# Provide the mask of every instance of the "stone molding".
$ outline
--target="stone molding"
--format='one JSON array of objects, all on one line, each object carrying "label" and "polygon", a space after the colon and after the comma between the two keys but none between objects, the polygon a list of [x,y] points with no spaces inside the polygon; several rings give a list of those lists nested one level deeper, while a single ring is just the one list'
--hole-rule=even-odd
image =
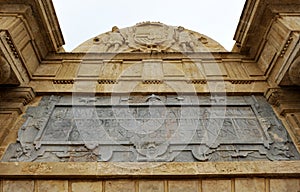
[{"label": "stone molding", "polygon": [[293,62],[290,67],[289,70],[288,74],[290,79],[294,85],[300,86],[300,56],[298,56]]},{"label": "stone molding", "polygon": [[31,101],[35,98],[35,94],[32,88],[28,87],[14,87],[10,88],[1,88],[0,91],[1,91],[0,96],[1,101],[0,102],[0,112],[11,111],[15,111],[19,113],[17,114],[20,114],[24,112],[24,107]]},{"label": "stone molding", "polygon": [[183,179],[215,177],[245,177],[249,176],[254,177],[300,177],[300,165],[298,161],[291,161],[287,162],[283,161],[279,162],[269,162],[262,161],[258,162],[213,162],[191,163],[153,163],[149,162],[145,163],[80,163],[73,162],[67,163],[26,163],[22,162],[14,163],[0,163],[0,177],[15,179],[26,177],[28,179],[49,179],[53,178],[58,179],[105,179],[109,178],[120,179],[137,177],[141,179],[146,178],[178,178]]},{"label": "stone molding", "polygon": [[7,61],[3,56],[0,56],[0,83],[4,83],[10,78],[11,74],[11,70],[10,66]]},{"label": "stone molding", "polygon": [[[49,52],[56,52],[60,50],[62,45],[64,44],[64,40],[62,34],[54,8],[52,0],[20,0],[22,1],[14,0],[3,0],[0,4],[1,15],[6,16],[13,14],[18,14],[24,17],[26,23],[29,24],[29,29],[32,29],[31,34],[36,35],[34,39],[39,42],[49,42],[47,48]],[[45,52],[41,54],[45,56]],[[42,39],[38,38],[44,38]]]},{"label": "stone molding", "polygon": [[299,150],[300,146],[300,96],[300,92],[299,88],[285,88],[287,89],[279,88],[270,88],[265,94],[265,96],[268,102],[273,105],[279,116],[283,119],[286,126],[291,135],[292,138]]},{"label": "stone molding", "polygon": [[1,30],[0,33],[0,47],[3,60],[8,66],[10,70],[10,73],[6,73],[6,75],[10,74],[6,81],[1,82],[1,84],[16,85],[25,84],[29,82],[30,78],[27,67],[23,65],[23,60],[18,51],[8,30]]}]

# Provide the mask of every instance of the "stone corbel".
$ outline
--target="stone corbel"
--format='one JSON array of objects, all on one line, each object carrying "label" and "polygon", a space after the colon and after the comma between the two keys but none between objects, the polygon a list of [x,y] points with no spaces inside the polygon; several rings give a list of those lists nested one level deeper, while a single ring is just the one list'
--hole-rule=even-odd
[{"label": "stone corbel", "polygon": [[8,31],[4,30],[0,31],[0,84],[11,85],[20,85],[28,83],[30,79],[28,72],[28,71],[24,65],[22,60],[12,39]]},{"label": "stone corbel", "polygon": [[291,88],[287,89],[277,88],[270,88],[265,94],[265,96],[267,100],[274,108],[281,117],[283,121],[285,121],[286,125],[288,125],[291,133],[291,135],[296,144],[300,147],[300,89],[298,88]]},{"label": "stone corbel", "polygon": [[11,74],[11,70],[10,66],[7,61],[3,56],[0,56],[0,84],[6,83],[9,78],[10,78]]},{"label": "stone corbel", "polygon": [[0,91],[0,112],[16,112],[19,114],[23,113],[24,111],[24,107],[35,98],[35,94],[32,88],[28,87],[17,87],[15,88],[1,88]]},{"label": "stone corbel", "polygon": [[289,70],[288,75],[289,73],[289,78],[294,85],[300,86],[300,56],[298,56],[293,62],[290,67]]},{"label": "stone corbel", "polygon": [[265,96],[268,102],[275,107],[277,111],[280,115],[284,115],[287,113],[296,112],[300,112],[300,92],[299,88],[284,88],[286,89],[280,88],[270,88],[265,94]]}]

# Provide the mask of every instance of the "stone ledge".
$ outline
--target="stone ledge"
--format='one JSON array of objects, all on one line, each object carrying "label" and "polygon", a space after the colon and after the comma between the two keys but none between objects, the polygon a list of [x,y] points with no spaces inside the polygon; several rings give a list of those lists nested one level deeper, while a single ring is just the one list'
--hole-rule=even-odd
[{"label": "stone ledge", "polygon": [[60,179],[107,179],[112,178],[116,179],[127,178],[179,178],[197,178],[220,177],[285,177],[300,177],[300,161],[283,161],[277,162],[257,161],[255,162],[213,162],[191,163],[155,163],[151,162],[141,163],[103,163],[91,162],[79,163],[75,162],[65,163],[31,163],[27,162],[17,163],[0,163],[0,178],[4,178],[17,179],[21,178],[32,179],[36,178],[41,179],[47,179],[51,178]]}]

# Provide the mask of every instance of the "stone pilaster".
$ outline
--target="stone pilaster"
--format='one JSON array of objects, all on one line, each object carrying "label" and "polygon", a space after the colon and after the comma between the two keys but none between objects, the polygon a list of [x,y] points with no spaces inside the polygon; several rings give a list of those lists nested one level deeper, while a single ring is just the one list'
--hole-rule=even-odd
[{"label": "stone pilaster", "polygon": [[19,127],[14,128],[16,127],[14,126],[18,123],[18,119],[23,112],[24,112],[25,108],[26,105],[35,98],[35,94],[33,90],[31,88],[27,87],[14,87],[12,88],[1,88],[0,91],[0,157],[2,156],[3,152],[9,143],[11,141],[15,141],[16,137],[17,131]]},{"label": "stone pilaster", "polygon": [[296,87],[294,88],[277,88],[269,89],[265,94],[266,97],[269,103],[272,104],[278,115],[284,122],[294,141],[298,148],[299,150],[300,144],[300,89]]}]

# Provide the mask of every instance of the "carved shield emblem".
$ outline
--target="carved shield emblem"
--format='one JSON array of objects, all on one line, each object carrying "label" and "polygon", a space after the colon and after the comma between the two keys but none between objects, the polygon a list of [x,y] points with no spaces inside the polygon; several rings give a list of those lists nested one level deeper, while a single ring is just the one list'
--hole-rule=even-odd
[{"label": "carved shield emblem", "polygon": [[145,23],[136,26],[135,31],[134,39],[135,43],[142,45],[147,45],[145,46],[152,45],[157,45],[162,43],[167,40],[168,34],[167,30],[164,25],[157,23]]}]

